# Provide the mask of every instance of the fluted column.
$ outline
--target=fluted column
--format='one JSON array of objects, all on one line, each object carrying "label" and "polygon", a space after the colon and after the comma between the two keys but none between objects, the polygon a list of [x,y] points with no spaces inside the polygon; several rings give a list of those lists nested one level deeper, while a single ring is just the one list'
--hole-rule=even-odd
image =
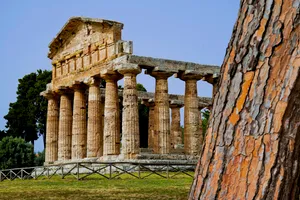
[{"label": "fluted column", "polygon": [[175,103],[171,102],[170,106],[171,110],[171,114],[172,118],[171,123],[171,149],[176,149],[177,146],[182,144],[182,133],[180,123],[180,110],[183,106],[183,104],[179,103]]},{"label": "fluted column", "polygon": [[201,79],[202,75],[197,71],[183,71],[185,72],[178,73],[176,76],[182,80],[185,81],[185,92],[184,103],[185,107],[184,112],[184,145],[185,153],[189,155],[195,155],[193,156],[199,155],[200,151],[200,144],[201,136],[199,128],[199,117],[198,102],[197,87],[197,81]]},{"label": "fluted column", "polygon": [[154,128],[154,135],[153,142],[154,144],[153,149],[154,153],[164,154],[168,154],[170,151],[170,116],[169,105],[168,82],[168,78],[174,73],[165,72],[153,71],[149,73],[151,76],[155,77],[156,81],[155,96],[155,109],[154,113],[155,117],[154,122],[155,123]]},{"label": "fluted column", "polygon": [[86,158],[87,148],[87,131],[86,106],[85,87],[82,85],[78,84],[73,86],[74,92],[73,116],[72,137],[72,160],[81,159]]},{"label": "fluted column", "polygon": [[201,150],[203,143],[204,136],[203,134],[202,119],[202,109],[205,107],[201,106],[198,106],[199,114],[199,126],[200,140],[200,146],[201,144],[200,148]]},{"label": "fluted column", "polygon": [[184,125],[184,137],[185,153],[192,155],[197,155],[199,154],[200,146],[200,141],[199,120],[198,102],[197,93],[197,80],[193,79],[189,80],[186,80],[185,96],[185,100]]},{"label": "fluted column", "polygon": [[124,75],[123,103],[122,122],[122,152],[121,152],[125,159],[130,159],[135,158],[140,152],[139,148],[140,148],[139,124],[138,101],[137,91],[136,87],[137,83],[136,81],[136,77],[142,70],[136,65],[128,64],[118,66],[118,72]]},{"label": "fluted column", "polygon": [[92,78],[88,81],[89,88],[88,105],[88,120],[87,141],[87,157],[90,158],[99,157],[103,155],[103,133],[102,112],[102,104],[100,90],[99,86],[100,84],[100,79]]},{"label": "fluted column", "polygon": [[154,108],[155,104],[153,99],[148,99],[150,100],[146,99],[148,100],[143,100],[142,103],[149,108],[149,112],[148,127],[148,147],[149,149],[153,149],[154,143],[153,141],[154,137]]},{"label": "fluted column", "polygon": [[60,101],[59,125],[58,144],[58,159],[59,161],[70,160],[71,158],[71,154],[72,134],[72,96],[71,96],[69,91],[65,90],[60,90],[60,96],[61,94]]},{"label": "fluted column", "polygon": [[47,93],[43,95],[44,97],[48,99],[47,119],[46,126],[46,138],[45,159],[45,163],[48,164],[52,164],[53,162],[58,160],[58,140],[59,120],[59,106],[58,97],[55,93],[51,92],[53,93]]},{"label": "fluted column", "polygon": [[103,154],[104,156],[113,155],[119,155],[120,153],[120,116],[119,107],[118,90],[118,86],[117,81],[123,77],[119,74],[115,72],[111,71],[102,71],[101,74],[101,78],[103,78],[106,82],[105,96],[104,115],[104,125],[103,148]]}]

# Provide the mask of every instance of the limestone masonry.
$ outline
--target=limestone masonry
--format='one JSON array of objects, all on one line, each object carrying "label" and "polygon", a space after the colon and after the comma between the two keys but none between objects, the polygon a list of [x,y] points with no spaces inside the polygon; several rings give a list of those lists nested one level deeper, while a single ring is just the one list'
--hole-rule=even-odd
[{"label": "limestone masonry", "polygon": [[[48,57],[52,60],[52,81],[41,95],[48,99],[47,127],[46,140],[46,165],[72,161],[105,160],[124,160],[157,158],[162,159],[196,159],[199,154],[203,140],[201,118],[201,109],[211,107],[212,102],[211,98],[197,97],[197,81],[201,80],[206,81],[213,85],[213,91],[216,91],[220,67],[186,62],[138,56],[133,55],[133,42],[121,40],[122,23],[107,20],[78,17],[72,17],[64,26],[50,44]],[[155,93],[139,92],[136,88],[136,77],[141,73],[144,68],[145,73],[153,77],[156,85]],[[168,94],[168,79],[172,75],[185,82],[185,95],[178,95]],[[149,120],[148,133],[140,133],[138,107],[139,101],[149,108]],[[148,141],[148,150],[142,149],[140,143],[140,134],[147,135]],[[180,110],[184,106],[184,142],[182,136],[180,124]],[[124,89],[119,91],[117,81],[124,78]],[[105,80],[106,88],[100,88],[101,79]],[[122,114],[120,114],[120,102],[122,106]]]}]

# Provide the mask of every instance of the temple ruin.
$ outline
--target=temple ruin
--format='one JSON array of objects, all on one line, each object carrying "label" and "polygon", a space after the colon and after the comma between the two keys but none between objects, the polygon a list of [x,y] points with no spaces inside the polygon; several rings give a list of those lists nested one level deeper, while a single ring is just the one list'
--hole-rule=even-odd
[{"label": "temple ruin", "polygon": [[[56,164],[70,161],[93,160],[103,161],[108,160],[159,159],[196,159],[199,152],[202,138],[200,110],[205,107],[210,107],[212,103],[212,98],[198,97],[197,88],[197,81],[201,80],[206,81],[213,85],[215,91],[220,67],[186,62],[146,57],[133,55],[133,43],[129,41],[123,41],[120,35],[124,24],[114,21],[77,17],[72,17],[64,26],[50,44],[48,57],[52,60],[52,81],[41,95],[48,99],[48,105],[46,139],[46,164]],[[136,77],[144,70],[147,75],[153,76],[155,83],[155,93],[136,91]],[[140,133],[139,124],[138,105],[139,101],[149,108],[149,122],[148,133]],[[185,95],[176,95],[168,94],[168,78],[174,75],[185,83]],[[148,134],[148,150],[140,148],[140,134]],[[180,110],[184,106],[184,142],[181,137],[180,116]],[[124,78],[124,89],[119,91],[117,82]],[[122,127],[120,128],[121,120],[119,103],[122,103]],[[101,79],[105,80],[106,88],[100,88]]]}]

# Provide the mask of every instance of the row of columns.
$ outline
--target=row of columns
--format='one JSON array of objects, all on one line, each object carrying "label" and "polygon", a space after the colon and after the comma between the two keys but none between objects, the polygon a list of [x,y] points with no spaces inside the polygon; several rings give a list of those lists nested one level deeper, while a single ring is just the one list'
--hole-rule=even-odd
[{"label": "row of columns", "polygon": [[[122,154],[125,159],[135,158],[139,151],[139,133],[138,100],[136,86],[136,77],[141,71],[139,65],[127,64],[117,66],[117,71],[107,70],[100,71],[100,77],[106,81],[105,100],[104,108],[101,99],[99,84],[99,79],[95,78],[90,79],[87,84],[76,83],[69,89],[65,88],[58,91],[58,95],[52,94],[47,94],[48,104],[46,150],[46,162],[50,163],[56,161],[72,160]],[[148,73],[156,79],[155,98],[155,102],[149,102],[150,111],[149,130],[149,147],[153,149],[154,153],[165,154],[170,153],[170,149],[176,144],[182,143],[180,125],[180,106],[170,105],[168,91],[168,79],[173,73],[152,71]],[[186,83],[184,120],[185,134],[184,139],[185,153],[191,155],[199,155],[201,137],[199,125],[200,118],[199,117],[197,87],[197,81],[200,77],[181,75],[180,77]],[[124,77],[122,131],[122,148],[120,148],[120,118],[117,81]],[[87,85],[89,86],[89,92],[88,101],[86,103],[85,93]],[[170,106],[172,110],[172,126],[170,126]],[[88,111],[86,107],[88,102]],[[104,119],[101,117],[104,113]]]},{"label": "row of columns", "polygon": [[[180,109],[185,106],[181,102],[171,101],[169,107],[171,111],[170,130],[170,152],[174,149],[178,149],[178,146],[183,145],[182,132],[180,120],[181,118]],[[203,142],[202,119],[201,114],[204,107],[202,106],[197,106],[197,113],[199,117],[199,123],[195,123],[194,125],[199,127],[193,129],[198,132],[196,133],[191,135],[189,131],[184,130],[184,136],[185,140],[184,143],[184,147],[187,146],[189,147],[184,149],[186,154],[195,155],[190,150],[193,139],[198,141],[200,146]],[[152,148],[156,154],[160,152],[155,152],[155,149],[159,149],[154,145],[158,145],[157,140],[153,139],[156,137],[155,132],[154,126],[155,118],[154,110],[155,106],[153,99],[148,99],[150,100],[145,100],[144,99],[143,104],[149,108],[149,113],[148,136],[148,148]],[[196,146],[196,155],[198,155],[200,147]],[[187,121],[184,122],[190,122],[186,120]],[[187,127],[186,123],[185,124]],[[196,137],[195,139],[193,138]]]}]

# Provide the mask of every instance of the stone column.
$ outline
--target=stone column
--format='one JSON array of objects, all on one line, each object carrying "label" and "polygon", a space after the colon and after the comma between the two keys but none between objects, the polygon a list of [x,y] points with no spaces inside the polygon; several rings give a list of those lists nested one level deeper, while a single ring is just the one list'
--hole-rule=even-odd
[{"label": "stone column", "polygon": [[210,74],[203,77],[202,80],[203,80],[211,84],[212,84],[213,88],[212,93],[212,98],[214,99],[215,96],[217,92],[218,88],[219,73],[213,73],[215,74]]},{"label": "stone column", "polygon": [[60,101],[59,127],[58,142],[58,160],[60,161],[69,160],[71,159],[72,129],[72,96],[70,95],[70,91],[66,90],[60,90],[60,96],[61,94]]},{"label": "stone column", "polygon": [[88,82],[89,87],[88,106],[88,120],[87,141],[87,157],[90,158],[101,157],[103,154],[103,133],[102,112],[104,112],[100,109],[103,109],[99,85],[100,85],[100,79],[94,78],[90,78]]},{"label": "stone column", "polygon": [[168,154],[170,151],[170,117],[169,104],[168,83],[168,79],[173,73],[169,72],[153,71],[149,73],[151,76],[155,77],[156,81],[155,96],[155,106],[154,121],[155,125],[154,128],[153,149],[154,153],[163,154]]},{"label": "stone column", "polygon": [[137,91],[136,87],[137,83],[136,81],[136,77],[141,71],[138,65],[129,64],[125,64],[117,67],[119,73],[124,74],[124,80],[123,101],[122,124],[122,152],[121,152],[125,159],[134,159],[140,152],[140,147],[139,124],[138,101]]},{"label": "stone column", "polygon": [[53,162],[58,160],[58,140],[59,120],[59,106],[58,97],[55,93],[51,92],[47,93],[41,95],[48,99],[47,119],[46,126],[46,138],[45,159],[45,164],[52,164]]},{"label": "stone column", "polygon": [[183,104],[182,103],[178,103],[173,101],[172,100],[170,104],[172,120],[171,121],[171,149],[176,149],[178,145],[181,145],[182,143],[182,133],[180,123],[180,110],[183,106]]},{"label": "stone column", "polygon": [[104,115],[104,125],[103,148],[103,154],[104,156],[113,155],[119,155],[120,153],[120,118],[119,105],[118,90],[118,86],[117,81],[122,77],[119,73],[111,71],[105,70],[104,69],[101,73],[101,78],[103,78],[106,82],[105,96]]},{"label": "stone column", "polygon": [[[142,103],[149,108],[149,112],[148,127],[148,149],[153,149],[154,143],[153,138],[154,140],[154,110],[155,104],[153,99],[148,99],[150,100],[146,99],[148,100],[143,100]],[[157,143],[156,145],[158,145]]]},{"label": "stone column", "polygon": [[83,85],[79,84],[75,84],[74,86],[73,84],[74,94],[73,115],[72,137],[72,160],[81,159],[86,158],[87,148],[87,124],[86,105],[85,88]]},{"label": "stone column", "polygon": [[201,79],[202,75],[195,71],[184,71],[186,72],[178,73],[177,75],[181,80],[185,81],[185,93],[184,102],[185,106],[184,113],[184,145],[185,153],[189,155],[195,155],[193,156],[199,155],[200,151],[200,140],[201,136],[199,128],[199,115],[198,104],[197,85],[197,81]]},{"label": "stone column", "polygon": [[201,146],[200,149],[202,148],[204,136],[203,135],[202,119],[202,109],[205,107],[201,106],[198,106],[199,114],[199,126],[200,138],[200,142]]}]

